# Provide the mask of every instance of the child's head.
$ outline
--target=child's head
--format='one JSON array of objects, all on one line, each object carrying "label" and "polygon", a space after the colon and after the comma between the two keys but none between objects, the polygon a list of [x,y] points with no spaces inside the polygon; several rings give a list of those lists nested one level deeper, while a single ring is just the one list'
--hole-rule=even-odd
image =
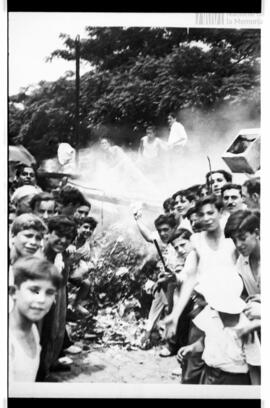
[{"label": "child's head", "polygon": [[187,212],[195,203],[195,198],[196,198],[194,193],[188,189],[184,190],[181,190],[173,194],[172,198],[174,199],[174,213],[177,217],[177,213],[181,214],[179,215],[181,216],[185,216]]},{"label": "child's head", "polygon": [[259,242],[260,232],[260,214],[258,211],[244,210],[238,210],[230,215],[225,226],[224,233],[226,238],[231,238],[233,241],[237,249],[242,255],[246,257],[255,251],[259,250],[260,246],[260,240]]},{"label": "child's head", "polygon": [[11,226],[11,233],[12,245],[16,252],[20,256],[26,256],[33,255],[41,247],[41,243],[45,232],[46,232],[46,226],[40,218],[33,214],[25,213],[15,218]]},{"label": "child's head", "polygon": [[79,237],[82,237],[86,239],[91,237],[97,225],[97,221],[92,217],[89,216],[77,221],[78,227],[77,232]]},{"label": "child's head", "polygon": [[174,217],[172,214],[168,215],[164,215],[162,214],[156,219],[154,223],[159,235],[162,242],[167,243],[168,243],[169,240],[177,225]]},{"label": "child's head", "polygon": [[227,183],[231,183],[232,181],[232,177],[231,173],[230,173],[225,170],[222,169],[220,170],[209,171],[206,175],[206,184],[208,188],[212,193],[213,194],[217,196],[220,196],[221,192],[221,188]]},{"label": "child's head", "polygon": [[55,215],[56,205],[56,201],[54,197],[51,193],[46,192],[42,192],[33,196],[30,202],[30,205],[33,212],[34,213],[40,217],[45,221],[50,217],[54,215]]},{"label": "child's head", "polygon": [[209,195],[204,198],[197,201],[195,206],[196,212],[204,230],[211,232],[216,230],[220,225],[221,210],[223,206],[223,204],[217,197],[213,195]]},{"label": "child's head", "polygon": [[77,231],[76,230],[76,224],[74,220],[70,218],[62,215],[51,217],[48,221],[48,228],[49,232],[47,236],[47,242],[50,247],[53,251],[57,253],[61,253],[65,251],[65,250],[72,242],[75,239]]},{"label": "child's head", "polygon": [[180,228],[173,233],[169,241],[172,245],[177,253],[180,257],[186,258],[189,252],[191,251],[192,247],[190,240],[192,233],[188,230],[184,228]]},{"label": "child's head", "polygon": [[55,266],[47,260],[48,259],[32,256],[21,258],[13,265],[14,284],[11,288],[11,293],[14,303],[14,308],[20,316],[30,321],[35,322],[40,320],[47,314],[55,300],[56,293],[62,283],[62,277]]}]

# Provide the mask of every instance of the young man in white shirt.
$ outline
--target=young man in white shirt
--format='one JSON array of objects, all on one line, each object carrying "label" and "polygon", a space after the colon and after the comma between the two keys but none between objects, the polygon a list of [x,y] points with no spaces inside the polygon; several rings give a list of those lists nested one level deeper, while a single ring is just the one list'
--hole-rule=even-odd
[{"label": "young man in white shirt", "polygon": [[168,146],[170,150],[176,151],[181,150],[182,147],[186,145],[187,141],[187,135],[184,127],[181,123],[177,121],[176,116],[173,112],[168,115],[168,121],[170,128],[170,133],[168,139]]},{"label": "young man in white shirt", "polygon": [[[233,282],[237,282],[241,285],[241,279],[237,273],[235,266],[235,248],[232,243],[225,239],[222,227],[220,223],[222,204],[216,197],[212,195],[198,201],[196,205],[196,209],[201,222],[203,223],[204,231],[192,235],[191,240],[193,247],[187,258],[185,265],[181,273],[183,281],[178,302],[176,304],[172,312],[165,320],[165,337],[170,338],[175,334],[178,321],[191,296],[194,300],[194,312],[199,311],[201,307],[205,302],[204,293],[209,287],[213,287],[220,282],[228,282],[228,278]],[[197,383],[202,369],[202,362],[200,357],[187,372],[185,382],[190,383]],[[189,343],[192,343],[198,339],[198,333],[191,327],[190,332]]]}]

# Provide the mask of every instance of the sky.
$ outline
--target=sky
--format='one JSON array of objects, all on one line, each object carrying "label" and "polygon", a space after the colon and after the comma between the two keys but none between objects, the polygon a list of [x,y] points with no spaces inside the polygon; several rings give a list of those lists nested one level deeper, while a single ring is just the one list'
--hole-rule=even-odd
[{"label": "sky", "polygon": [[[57,79],[67,71],[71,70],[75,70],[75,62],[56,58],[51,62],[45,62],[46,57],[53,51],[58,48],[63,48],[63,41],[59,37],[59,33],[65,33],[74,38],[79,34],[82,39],[87,37],[85,27],[89,25],[96,26],[108,26],[112,25],[133,26],[160,26],[164,25],[185,26],[194,24],[195,18],[194,14],[183,15],[177,13],[164,15],[152,13],[148,14],[138,13],[73,13],[63,12],[59,13],[53,12],[23,12],[14,12],[9,14],[8,34],[9,56],[9,95],[13,95],[19,92],[20,88],[26,87],[32,84],[36,84],[42,80],[53,81]],[[89,63],[82,61],[80,68],[81,75],[86,72],[91,68]]]},{"label": "sky", "polygon": [[[35,84],[42,80],[52,81],[57,79],[67,71],[71,70],[75,70],[75,61],[66,61],[62,59],[56,58],[51,62],[45,62],[46,57],[53,51],[58,48],[63,48],[63,40],[59,39],[59,34],[64,33],[68,34],[75,39],[76,35],[80,35],[81,38],[86,38],[85,26],[93,24],[93,21],[88,14],[80,13],[9,13],[9,83],[9,95],[14,95],[22,88],[31,84]],[[80,69],[81,73],[85,72],[89,69],[90,65],[82,61]]]}]

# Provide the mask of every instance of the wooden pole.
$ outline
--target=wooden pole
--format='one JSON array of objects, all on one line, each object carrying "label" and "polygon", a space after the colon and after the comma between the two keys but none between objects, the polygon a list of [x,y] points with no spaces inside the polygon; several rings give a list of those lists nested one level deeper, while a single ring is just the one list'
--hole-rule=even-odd
[{"label": "wooden pole", "polygon": [[75,138],[76,160],[76,166],[78,170],[79,161],[79,157],[80,137],[80,122],[79,113],[80,91],[80,37],[78,34],[75,40],[75,48],[76,68],[75,89],[76,108],[75,109]]}]

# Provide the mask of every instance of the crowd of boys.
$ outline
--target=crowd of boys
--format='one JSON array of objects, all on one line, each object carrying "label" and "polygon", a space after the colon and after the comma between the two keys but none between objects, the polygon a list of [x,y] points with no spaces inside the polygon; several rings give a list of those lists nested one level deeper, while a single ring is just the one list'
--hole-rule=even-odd
[{"label": "crowd of boys", "polygon": [[[249,179],[242,185],[233,183],[232,175],[223,169],[207,172],[205,184],[192,186],[178,191],[164,201],[163,212],[155,220],[156,233],[149,230],[144,223],[141,211],[134,211],[134,217],[138,228],[144,239],[156,247],[160,259],[157,265],[159,272],[157,281],[147,281],[147,291],[152,294],[153,299],[142,342],[142,348],[151,345],[151,333],[158,324],[168,346],[159,354],[164,357],[176,355],[181,367],[181,383],[188,384],[260,384],[260,194],[260,180],[254,177]],[[9,280],[10,287],[9,350],[9,367],[10,381],[47,381],[53,371],[69,368],[72,361],[66,357],[68,353],[78,353],[82,351],[70,341],[66,326],[68,314],[72,313],[79,318],[88,315],[86,304],[90,290],[89,271],[95,267],[94,249],[91,238],[98,222],[89,215],[91,205],[79,190],[67,184],[41,189],[37,182],[35,171],[31,165],[20,164],[9,186],[10,261]],[[69,305],[68,298],[68,283],[77,287],[76,298]]]},{"label": "crowd of boys", "polygon": [[181,367],[181,383],[186,384],[260,384],[260,193],[260,181],[258,177],[249,178],[242,185],[233,183],[232,174],[224,170],[217,170],[206,173],[205,184],[192,186],[176,192],[163,203],[164,214],[160,215],[155,221],[156,234],[149,231],[143,221],[142,211],[138,209],[133,212],[139,231],[144,239],[158,246],[160,259],[158,282],[147,282],[147,287],[153,296],[153,300],[142,342],[142,347],[149,347],[152,331],[157,325],[167,342],[167,346],[159,355],[165,357],[176,355]]},{"label": "crowd of boys", "polygon": [[[10,294],[9,299],[10,320],[9,353],[9,367],[10,381],[46,381],[54,371],[69,370],[72,360],[67,355],[80,353],[81,349],[72,343],[68,334],[66,326],[68,315],[74,319],[89,315],[84,305],[87,301],[90,289],[89,272],[94,266],[95,261],[94,250],[91,237],[97,225],[97,221],[89,215],[91,205],[79,190],[67,184],[52,189],[48,184],[44,192],[38,185],[34,168],[30,165],[20,164],[17,168],[14,179],[9,183],[9,236],[10,240],[9,251],[10,268],[9,273]],[[67,290],[71,284],[76,288],[75,298],[69,303]],[[29,364],[23,369],[24,358]],[[32,361],[33,367],[29,368]]]}]

